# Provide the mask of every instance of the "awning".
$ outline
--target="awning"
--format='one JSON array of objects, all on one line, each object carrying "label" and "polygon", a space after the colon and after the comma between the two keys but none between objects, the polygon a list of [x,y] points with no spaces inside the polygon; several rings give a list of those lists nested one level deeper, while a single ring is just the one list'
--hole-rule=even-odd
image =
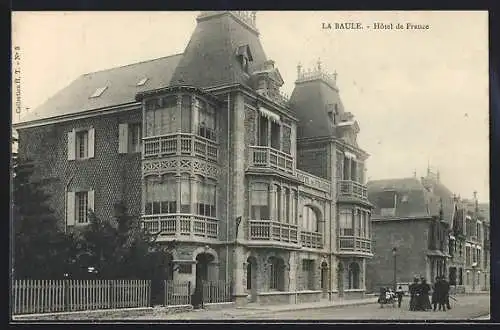
[{"label": "awning", "polygon": [[265,117],[273,121],[274,122],[279,122],[280,120],[280,116],[266,109],[261,107],[260,109],[260,113]]},{"label": "awning", "polygon": [[345,157],[349,158],[350,159],[356,159],[356,155],[350,152],[346,151],[345,152]]}]

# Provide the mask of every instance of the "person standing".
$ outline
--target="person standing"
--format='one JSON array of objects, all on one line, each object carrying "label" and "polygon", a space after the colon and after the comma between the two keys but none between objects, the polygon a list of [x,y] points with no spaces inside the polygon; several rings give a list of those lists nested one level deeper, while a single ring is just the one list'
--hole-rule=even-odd
[{"label": "person standing", "polygon": [[435,278],[435,281],[432,289],[432,298],[431,303],[433,307],[433,311],[437,311],[436,310],[438,303],[440,306],[441,302],[441,297],[440,295],[442,290],[441,289],[441,281],[439,276]]},{"label": "person standing", "polygon": [[429,297],[429,293],[431,289],[431,288],[429,284],[428,285],[425,278],[421,278],[420,291],[419,289],[420,310],[425,311],[429,309],[432,309]]},{"label": "person standing", "polygon": [[416,311],[417,309],[417,305],[418,295],[417,297],[418,291],[418,287],[419,285],[417,276],[416,278],[415,276],[414,281],[409,287],[410,299],[410,306],[409,310],[412,311]]},{"label": "person standing", "polygon": [[401,286],[399,286],[396,292],[397,297],[398,301],[398,308],[401,308],[402,299],[403,299],[404,292]]},{"label": "person standing", "polygon": [[448,310],[451,309],[449,298],[450,288],[450,284],[443,276],[443,285],[442,283],[443,289],[444,305]]}]

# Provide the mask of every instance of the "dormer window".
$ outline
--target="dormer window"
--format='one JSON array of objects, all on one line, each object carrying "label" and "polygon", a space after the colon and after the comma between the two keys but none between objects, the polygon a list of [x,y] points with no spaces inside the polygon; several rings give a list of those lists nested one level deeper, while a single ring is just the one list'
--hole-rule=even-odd
[{"label": "dormer window", "polygon": [[146,77],[142,79],[137,83],[137,86],[141,86],[145,85],[145,84],[148,80],[148,78]]},{"label": "dormer window", "polygon": [[240,46],[237,48],[236,55],[241,65],[244,72],[249,73],[249,63],[253,61],[253,58],[248,44],[247,44]]},{"label": "dormer window", "polygon": [[107,88],[107,86],[105,86],[103,87],[97,88],[94,93],[89,97],[91,98],[95,98],[100,97]]}]

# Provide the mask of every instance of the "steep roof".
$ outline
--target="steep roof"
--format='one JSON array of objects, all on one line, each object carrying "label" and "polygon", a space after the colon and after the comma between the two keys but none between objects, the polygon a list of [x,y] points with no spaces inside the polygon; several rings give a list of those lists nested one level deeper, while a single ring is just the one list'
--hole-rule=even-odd
[{"label": "steep roof", "polygon": [[340,114],[344,114],[344,108],[338,92],[331,87],[326,83],[320,79],[316,79],[302,82],[297,82],[290,99],[290,107],[294,110],[295,114],[299,121],[297,129],[297,138],[323,137],[326,136],[335,136],[336,132],[333,124],[328,114],[327,105],[332,105],[337,104],[337,109]]},{"label": "steep roof", "polygon": [[172,79],[172,84],[183,84],[192,85],[200,88],[237,83],[248,85],[249,81],[249,75],[245,73],[237,55],[248,50],[251,59],[248,70],[250,74],[261,68],[267,59],[259,39],[259,34],[253,27],[246,23],[234,13],[226,11],[221,12],[210,12],[202,14],[197,18],[197,25],[184,52],[183,57],[176,69]]},{"label": "steep roof", "polygon": [[368,197],[371,203],[375,205],[373,212],[375,217],[381,217],[381,208],[388,207],[385,205],[394,205],[394,191],[396,194],[396,204],[395,217],[406,218],[418,218],[427,217],[431,215],[437,215],[435,209],[429,209],[430,201],[432,198],[418,179],[414,178],[399,178],[397,179],[390,179],[369,181],[367,184]]},{"label": "steep roof", "polygon": [[[170,56],[151,60],[82,75],[58,92],[39,107],[27,113],[20,121],[23,122],[56,117],[85,111],[134,102],[136,93],[146,90],[160,88],[168,86],[175,69],[183,54],[177,54]],[[91,99],[91,95],[101,88],[105,88],[100,96]],[[137,86],[144,78],[148,78],[143,85]]]}]

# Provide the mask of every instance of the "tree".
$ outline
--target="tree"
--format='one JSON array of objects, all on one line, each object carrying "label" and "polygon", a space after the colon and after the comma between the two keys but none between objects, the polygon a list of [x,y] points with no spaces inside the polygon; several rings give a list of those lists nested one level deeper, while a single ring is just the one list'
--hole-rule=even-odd
[{"label": "tree", "polygon": [[116,279],[128,279],[149,278],[149,271],[157,256],[154,252],[156,244],[156,235],[148,233],[141,227],[139,219],[128,214],[128,210],[122,202],[115,204],[115,216],[112,222],[99,219],[91,210],[89,214],[90,225],[83,229],[79,237],[80,253],[78,253],[78,268],[83,270],[93,266],[98,272],[99,278]]},{"label": "tree", "polygon": [[54,279],[63,277],[67,257],[66,253],[68,240],[58,225],[58,221],[48,203],[49,195],[45,193],[44,187],[49,181],[34,178],[35,163],[29,161],[25,161],[15,158],[13,162],[13,205],[12,212],[14,235],[14,278],[50,279]]}]

